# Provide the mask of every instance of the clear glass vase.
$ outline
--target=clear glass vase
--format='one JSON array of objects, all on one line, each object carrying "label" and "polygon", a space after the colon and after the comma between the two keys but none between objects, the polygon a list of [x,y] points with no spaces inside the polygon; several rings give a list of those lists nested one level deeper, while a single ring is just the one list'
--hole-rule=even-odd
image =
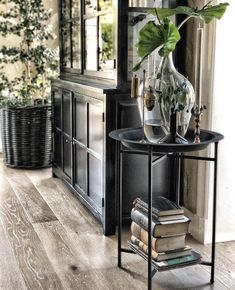
[{"label": "clear glass vase", "polygon": [[169,54],[168,56],[161,59],[158,69],[143,80],[140,90],[140,95],[137,99],[138,106],[144,130],[145,136],[150,142],[157,143],[165,142],[166,143],[186,143],[187,141],[183,138],[186,134],[191,116],[191,109],[195,102],[195,95],[193,87],[186,77],[185,77],[177,71],[173,63],[172,54]]}]

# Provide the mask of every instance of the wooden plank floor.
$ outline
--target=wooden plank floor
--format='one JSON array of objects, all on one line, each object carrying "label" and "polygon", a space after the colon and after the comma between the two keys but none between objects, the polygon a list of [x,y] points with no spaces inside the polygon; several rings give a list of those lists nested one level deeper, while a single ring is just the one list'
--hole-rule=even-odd
[{"label": "wooden plank floor", "polygon": [[[123,269],[117,268],[117,240],[115,236],[106,237],[102,235],[101,225],[96,220],[67,189],[59,179],[51,178],[51,169],[35,170],[18,170],[5,167],[0,159],[0,290],[42,289],[51,290],[58,289],[111,290],[134,289],[141,290],[146,289],[146,282],[147,266],[138,255],[123,254]],[[156,274],[153,279],[153,288],[158,290],[165,289],[235,289],[235,242],[217,243],[217,260],[214,285],[209,285],[210,275],[210,267],[199,265]],[[187,241],[207,259],[210,255],[210,245],[203,246],[191,239]]]}]

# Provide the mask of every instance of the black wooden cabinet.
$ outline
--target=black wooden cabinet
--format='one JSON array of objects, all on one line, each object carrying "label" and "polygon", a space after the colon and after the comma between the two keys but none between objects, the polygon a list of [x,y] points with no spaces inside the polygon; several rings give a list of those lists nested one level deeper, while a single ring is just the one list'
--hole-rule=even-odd
[{"label": "black wooden cabinet", "polygon": [[119,115],[117,104],[124,98],[126,100],[130,93],[115,89],[107,89],[70,82],[62,80],[57,80],[52,82],[53,133],[53,175],[62,179],[69,187],[72,191],[90,210],[103,224],[104,232],[106,235],[115,233],[116,219],[115,164],[115,142],[109,138],[108,133],[116,128]]},{"label": "black wooden cabinet", "polygon": [[[114,234],[116,223],[116,182],[115,178],[116,162],[116,143],[108,137],[110,131],[123,127],[140,126],[140,122],[136,102],[130,99],[130,89],[131,69],[138,60],[136,53],[135,46],[137,32],[146,20],[139,21],[138,15],[143,13],[153,5],[174,5],[176,1],[156,1],[98,0],[94,1],[76,0],[72,1],[60,0],[60,79],[52,81],[53,133],[53,175],[62,179],[75,194],[103,224],[104,234]],[[137,196],[143,196],[147,194],[144,172],[147,164],[142,156],[132,156],[124,157],[123,161],[127,173],[123,181],[124,194],[123,203],[123,215],[129,217],[133,199]],[[155,174],[156,178],[154,189],[156,195],[160,194],[168,197],[171,193],[169,185],[171,164],[164,161]],[[139,7],[137,3],[144,3],[145,7]]]}]

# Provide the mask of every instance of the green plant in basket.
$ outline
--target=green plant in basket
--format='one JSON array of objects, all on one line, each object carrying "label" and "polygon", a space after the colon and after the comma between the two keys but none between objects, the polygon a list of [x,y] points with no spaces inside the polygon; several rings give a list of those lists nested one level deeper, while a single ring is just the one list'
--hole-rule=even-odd
[{"label": "green plant in basket", "polygon": [[[58,76],[58,62],[59,58],[57,49],[50,49],[48,46],[48,40],[52,39],[56,36],[52,32],[51,25],[48,25],[48,21],[51,15],[51,11],[45,9],[41,0],[26,0],[22,1],[16,0],[0,0],[2,9],[0,12],[0,35],[2,40],[6,39],[5,44],[0,47],[0,107],[15,107],[47,103],[50,95],[50,78]],[[6,70],[7,67],[14,68],[20,68],[16,71],[22,71],[19,75],[14,72],[9,74]],[[9,39],[12,43],[13,36],[15,41],[13,45],[7,45]]]}]

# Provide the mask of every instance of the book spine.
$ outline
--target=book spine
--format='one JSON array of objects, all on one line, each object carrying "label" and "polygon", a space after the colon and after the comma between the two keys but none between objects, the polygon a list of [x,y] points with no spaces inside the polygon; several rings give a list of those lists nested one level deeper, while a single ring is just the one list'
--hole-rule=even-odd
[{"label": "book spine", "polygon": [[[147,215],[141,212],[137,209],[133,208],[131,212],[131,219],[142,228],[147,231],[148,231],[148,219]],[[153,236],[153,232],[155,225],[155,224],[153,221],[151,227],[152,231],[151,229],[151,233]]]},{"label": "book spine", "polygon": [[[135,245],[139,247],[144,253],[148,254],[148,246],[141,241],[139,239],[132,235],[131,238],[131,242]],[[158,253],[153,250],[152,251],[152,259],[158,260],[157,259],[158,257]]]},{"label": "book spine", "polygon": [[[141,209],[142,210],[147,213],[148,211],[148,204],[141,200],[142,199],[137,198],[134,203],[135,208]],[[153,216],[154,214],[157,219],[158,217],[159,210],[155,208],[152,208],[152,209]]]},{"label": "book spine", "polygon": [[[132,222],[131,225],[131,232],[133,236],[134,236],[141,241],[146,245],[148,245],[148,232],[142,228],[137,224],[134,222]],[[152,249],[157,252],[157,239],[152,236]]]},{"label": "book spine", "polygon": [[[135,208],[142,212],[146,214],[148,214],[148,208],[144,207],[141,205],[137,203]],[[159,217],[154,211],[154,210],[153,208],[152,215],[153,218],[158,220],[159,218]]]}]

